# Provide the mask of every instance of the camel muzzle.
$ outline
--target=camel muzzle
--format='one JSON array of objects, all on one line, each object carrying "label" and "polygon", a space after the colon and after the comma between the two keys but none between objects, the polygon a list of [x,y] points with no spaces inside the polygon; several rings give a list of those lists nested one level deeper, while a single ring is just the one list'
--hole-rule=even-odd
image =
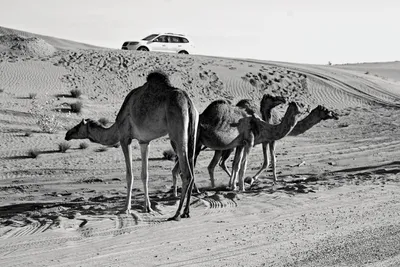
[{"label": "camel muzzle", "polygon": [[67,133],[65,136],[65,140],[68,141],[72,140],[71,139],[70,135]]}]

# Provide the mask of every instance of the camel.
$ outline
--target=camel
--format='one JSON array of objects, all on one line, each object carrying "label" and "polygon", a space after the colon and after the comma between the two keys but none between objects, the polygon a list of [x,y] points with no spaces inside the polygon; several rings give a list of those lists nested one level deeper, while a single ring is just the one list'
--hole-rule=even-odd
[{"label": "camel", "polygon": [[[297,136],[307,131],[315,125],[322,121],[322,120],[326,120],[331,119],[338,120],[339,118],[338,114],[320,105],[319,105],[311,111],[305,118],[299,121],[293,129],[287,136]],[[252,182],[258,179],[258,177],[269,165],[269,161],[267,151],[267,147],[269,147],[272,165],[273,177],[275,182],[277,181],[276,170],[276,159],[274,149],[275,151],[275,142],[271,142],[267,143],[263,143],[262,146],[264,160],[263,164],[260,169],[252,178]],[[271,118],[271,113],[267,111],[262,111],[262,117],[266,119]]]},{"label": "camel", "polygon": [[[301,113],[296,102],[290,102],[286,112],[280,124],[272,125],[264,121],[257,116],[246,117],[240,120],[237,126],[239,133],[239,138],[243,144],[236,147],[235,156],[233,162],[232,173],[230,178],[229,187],[236,191],[236,180],[239,180],[239,191],[245,191],[244,182],[244,178],[247,162],[247,157],[252,147],[260,143],[273,142],[281,139],[291,132],[295,126]],[[234,139],[232,143],[237,142]]]},{"label": "camel", "polygon": [[[286,134],[292,130],[297,121],[300,112],[296,103],[291,103],[281,123],[277,125],[271,125],[265,122],[253,115],[251,116],[244,110],[238,107],[232,105],[228,102],[224,100],[218,100],[211,103],[200,116],[199,133],[198,141],[196,147],[196,151],[195,162],[202,145],[215,150],[224,150],[236,148],[236,166],[234,163],[234,168],[229,185],[230,189],[237,190],[235,181],[239,174],[239,180],[243,177],[247,155],[254,142],[260,142],[282,139]],[[177,163],[173,170],[173,177],[177,177],[179,173],[179,163]],[[243,162],[245,164],[238,175],[239,167]],[[245,156],[243,161],[241,156],[244,149]],[[174,187],[176,187],[176,178],[174,178]],[[240,186],[240,190],[244,190],[244,186]],[[256,134],[258,130],[261,134]]]},{"label": "camel", "polygon": [[[141,177],[144,188],[144,212],[152,212],[148,191],[148,161],[149,143],[153,140],[168,134],[174,151],[178,155],[182,173],[182,191],[178,208],[175,215],[169,219],[177,220],[189,217],[190,198],[194,181],[194,160],[199,114],[190,98],[183,90],[172,87],[167,76],[161,72],[157,71],[149,73],[145,84],[131,91],[126,97],[117,115],[115,123],[111,127],[106,128],[92,120],[83,120],[67,132],[65,138],[66,140],[87,138],[91,141],[105,145],[112,145],[120,142],[125,159],[126,167],[127,193],[125,208],[126,213],[131,213],[131,202],[133,181],[131,143],[133,139],[137,139],[140,145],[142,162]],[[181,211],[184,203],[187,196],[185,209],[181,216]]]},{"label": "camel", "polygon": [[[208,172],[210,177],[211,183],[211,187],[215,188],[215,182],[214,173],[215,167],[219,162],[222,169],[231,177],[231,173],[226,165],[226,161],[234,150],[232,149],[222,151],[220,150],[215,150],[214,155],[208,167]],[[260,109],[265,111],[266,113],[270,113],[273,108],[281,104],[287,103],[286,102],[285,98],[281,96],[274,96],[267,94],[265,94],[262,99],[260,103]],[[252,115],[258,115],[257,108],[252,100],[248,99],[241,99],[236,105],[236,106],[245,110],[247,114]],[[263,119],[269,123],[271,121]]]},{"label": "camel", "polygon": [[[299,121],[293,129],[287,136],[296,136],[302,134],[323,120],[327,120],[331,119],[338,120],[338,114],[333,111],[326,108],[320,105],[319,105],[311,111],[305,118]],[[269,166],[269,159],[267,151],[267,148],[269,148],[272,163],[272,167],[274,182],[278,181],[277,180],[276,171],[276,159],[274,149],[275,151],[275,141],[270,142],[266,142],[262,143],[263,155],[264,160],[263,164],[256,174],[252,178],[250,184],[257,180],[259,175]],[[209,171],[213,172],[218,161],[222,169],[230,176],[232,175],[229,170],[226,166],[226,161],[229,157],[233,150],[225,150],[219,155],[215,155],[209,166]],[[271,108],[264,108],[268,106],[261,104],[260,107],[262,115],[263,120],[272,124],[275,124],[279,122],[279,119],[277,115],[272,113],[273,106],[269,106]],[[245,104],[248,106],[242,106],[245,108],[249,108],[249,104]]]}]

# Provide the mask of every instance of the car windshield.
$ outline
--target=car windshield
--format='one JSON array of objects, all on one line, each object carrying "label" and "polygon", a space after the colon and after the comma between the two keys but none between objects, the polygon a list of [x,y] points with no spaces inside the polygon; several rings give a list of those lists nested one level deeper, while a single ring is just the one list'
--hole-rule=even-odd
[{"label": "car windshield", "polygon": [[152,34],[148,36],[142,39],[142,40],[149,41],[156,37],[157,36],[159,35],[157,34]]}]

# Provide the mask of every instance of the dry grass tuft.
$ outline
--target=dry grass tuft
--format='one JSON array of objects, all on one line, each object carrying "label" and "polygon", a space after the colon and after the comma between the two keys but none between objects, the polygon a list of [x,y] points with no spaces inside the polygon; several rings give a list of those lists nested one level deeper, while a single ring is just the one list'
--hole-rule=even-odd
[{"label": "dry grass tuft", "polygon": [[29,95],[29,99],[36,99],[37,95],[36,93],[30,93]]},{"label": "dry grass tuft", "polygon": [[81,113],[83,105],[83,103],[79,101],[78,102],[72,103],[70,104],[71,112],[75,113],[79,113],[77,114]]},{"label": "dry grass tuft", "polygon": [[177,157],[174,151],[175,150],[170,149],[168,150],[163,151],[163,158],[167,160],[174,161],[176,158]]},{"label": "dry grass tuft", "polygon": [[59,152],[65,153],[71,146],[71,144],[65,141],[63,142],[62,142],[58,144]]},{"label": "dry grass tuft", "polygon": [[82,149],[87,149],[89,147],[88,143],[84,142],[83,142],[79,144],[79,148]]},{"label": "dry grass tuft", "polygon": [[74,89],[70,90],[70,93],[73,98],[79,98],[82,94],[81,90],[77,89]]},{"label": "dry grass tuft", "polygon": [[30,149],[28,152],[28,157],[33,158],[37,158],[40,154],[41,152],[36,148],[32,148],[34,149]]}]

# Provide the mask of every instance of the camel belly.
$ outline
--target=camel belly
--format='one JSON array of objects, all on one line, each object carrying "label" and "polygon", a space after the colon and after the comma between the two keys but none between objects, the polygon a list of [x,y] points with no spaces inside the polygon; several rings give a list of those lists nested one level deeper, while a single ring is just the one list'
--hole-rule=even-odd
[{"label": "camel belly", "polygon": [[239,134],[238,131],[234,128],[228,131],[216,131],[218,132],[212,131],[208,132],[208,131],[201,132],[200,139],[201,143],[210,148],[216,150],[224,150],[232,148],[230,146],[234,140],[238,137]]},{"label": "camel belly", "polygon": [[155,139],[159,138],[168,134],[167,124],[166,126],[165,120],[161,119],[162,120],[157,120],[160,118],[156,118],[156,119],[150,122],[143,121],[134,123],[132,125],[133,138],[143,142],[149,142]]}]

